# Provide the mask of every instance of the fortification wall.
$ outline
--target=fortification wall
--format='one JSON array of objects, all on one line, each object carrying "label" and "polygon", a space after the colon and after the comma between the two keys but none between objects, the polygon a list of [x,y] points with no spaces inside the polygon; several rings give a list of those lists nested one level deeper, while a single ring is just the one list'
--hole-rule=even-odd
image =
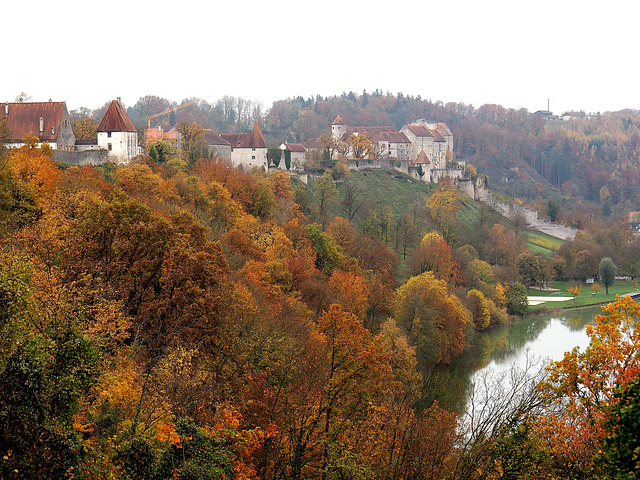
[{"label": "fortification wall", "polygon": [[93,165],[101,165],[107,163],[107,159],[108,151],[102,149],[100,150],[70,151],[55,150],[54,153],[53,160],[59,162],[72,166]]}]

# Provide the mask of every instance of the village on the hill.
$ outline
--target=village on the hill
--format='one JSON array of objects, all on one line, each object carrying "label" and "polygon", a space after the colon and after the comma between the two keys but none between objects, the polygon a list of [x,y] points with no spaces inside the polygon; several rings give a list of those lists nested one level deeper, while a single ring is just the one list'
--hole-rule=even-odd
[{"label": "village on the hill", "polygon": [[[417,120],[397,131],[391,126],[350,126],[337,116],[331,126],[330,134],[300,143],[282,143],[279,147],[281,154],[278,162],[268,159],[268,147],[259,125],[255,123],[251,132],[220,134],[205,129],[205,137],[210,155],[217,155],[230,161],[233,166],[249,170],[256,167],[265,170],[282,169],[306,179],[306,162],[310,156],[317,156],[328,150],[334,160],[345,160],[350,171],[366,168],[395,169],[425,183],[437,182],[444,177],[462,180],[465,166],[464,162],[453,160],[453,135],[447,124]],[[161,126],[146,129],[144,141],[139,141],[137,132],[119,98],[110,103],[97,128],[97,138],[77,139],[73,131],[68,111],[65,102],[18,102],[5,104],[4,113],[11,137],[7,147],[20,147],[28,136],[35,137],[40,144],[47,144],[53,149],[56,160],[70,165],[103,164],[108,162],[127,164],[136,156],[144,153],[148,140],[168,140],[180,146],[181,138],[175,127],[165,132]]]}]

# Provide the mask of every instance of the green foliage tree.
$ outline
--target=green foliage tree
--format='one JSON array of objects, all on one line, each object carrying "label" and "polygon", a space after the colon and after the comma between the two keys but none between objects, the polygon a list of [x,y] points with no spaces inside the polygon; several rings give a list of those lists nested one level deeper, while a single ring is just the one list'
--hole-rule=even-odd
[{"label": "green foliage tree", "polygon": [[536,285],[542,287],[550,280],[551,274],[548,264],[544,258],[540,256],[526,252],[521,254],[520,254],[517,260],[517,268],[523,282],[528,287]]},{"label": "green foliage tree", "polygon": [[68,324],[46,337],[30,336],[20,341],[0,370],[0,470],[5,478],[34,478],[59,479],[76,466],[84,453],[82,440],[73,427],[73,415],[77,412],[81,397],[88,394],[98,373],[98,356],[96,350]]},{"label": "green foliage tree", "polygon": [[341,256],[339,248],[331,237],[323,233],[319,225],[318,224],[308,225],[307,230],[311,239],[311,242],[316,254],[315,264],[317,268],[327,274],[331,274],[335,269],[339,267],[341,260]]},{"label": "green foliage tree", "polygon": [[548,201],[547,208],[547,212],[549,216],[549,219],[554,222],[558,220],[558,215],[560,211],[560,205],[556,200],[552,199]]},{"label": "green foliage tree", "polygon": [[640,379],[635,379],[624,385],[620,385],[616,390],[615,395],[616,402],[605,409],[608,417],[605,423],[605,438],[602,453],[598,455],[596,462],[604,474],[601,478],[614,478],[622,480],[629,480],[636,479],[639,466],[640,440]]},{"label": "green foliage tree", "polygon": [[606,293],[608,296],[609,287],[613,285],[615,281],[615,277],[617,272],[617,267],[613,261],[610,257],[605,257],[601,259],[599,266],[599,275],[600,279],[605,286]]},{"label": "green foliage tree", "polygon": [[526,314],[528,309],[527,291],[525,286],[519,282],[517,282],[506,291],[506,302],[507,312],[511,315],[517,315],[521,316]]}]

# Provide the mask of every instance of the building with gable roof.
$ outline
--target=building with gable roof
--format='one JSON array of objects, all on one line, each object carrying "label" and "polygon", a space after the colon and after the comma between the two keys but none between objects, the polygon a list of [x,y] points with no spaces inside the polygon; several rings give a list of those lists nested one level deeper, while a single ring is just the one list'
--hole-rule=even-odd
[{"label": "building with gable roof", "polygon": [[76,138],[72,128],[71,123],[65,102],[50,102],[27,102],[5,103],[3,111],[9,132],[9,138],[5,144],[6,148],[18,148],[24,145],[24,141],[27,136],[37,137],[39,145],[48,144],[53,150],[72,151],[76,142]]},{"label": "building with gable roof", "polygon": [[285,169],[293,171],[304,171],[304,164],[306,159],[307,149],[304,145],[297,143],[290,143],[286,142],[281,144],[279,148],[282,151],[278,168],[281,169]]},{"label": "building with gable roof", "polygon": [[107,150],[107,158],[114,163],[128,163],[132,158],[141,153],[138,144],[138,136],[137,131],[123,107],[119,98],[112,101],[106,111],[97,129],[98,133],[97,145],[99,149]]},{"label": "building with gable roof", "polygon": [[[386,126],[348,126],[338,114],[332,124],[331,131],[333,140],[342,144],[342,148],[336,149],[347,157],[349,168],[357,169],[364,168],[393,168],[404,172],[419,180],[426,182],[438,182],[442,177],[462,178],[464,163],[452,161],[453,157],[453,135],[446,123],[430,122],[422,119],[405,126],[398,132],[392,127]],[[353,134],[364,135],[374,144],[375,156],[368,159],[364,162],[354,159],[346,143],[347,139]],[[311,139],[317,143],[320,139]],[[312,145],[305,143],[308,148]]]},{"label": "building with gable roof", "polygon": [[225,159],[231,160],[231,144],[213,131],[209,129],[205,129],[205,140],[208,146],[208,151],[210,155],[216,155]]},{"label": "building with gable roof", "polygon": [[221,134],[222,139],[229,143],[231,147],[231,162],[233,166],[249,169],[256,167],[262,168],[266,171],[268,170],[267,149],[267,145],[260,128],[256,121],[251,133],[229,134]]}]

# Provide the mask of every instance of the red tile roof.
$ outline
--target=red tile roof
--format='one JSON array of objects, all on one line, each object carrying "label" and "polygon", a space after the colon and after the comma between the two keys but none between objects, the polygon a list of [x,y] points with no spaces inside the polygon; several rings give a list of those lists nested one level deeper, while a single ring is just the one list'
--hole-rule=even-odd
[{"label": "red tile roof", "polygon": [[137,131],[128,116],[126,112],[118,100],[113,100],[104,115],[97,129],[98,132],[124,132],[126,131],[133,132]]},{"label": "red tile roof", "polygon": [[347,140],[349,136],[355,133],[363,134],[371,140],[385,132],[394,132],[395,130],[392,126],[348,126],[345,133],[342,138],[343,140]]},{"label": "red tile roof", "polygon": [[256,122],[251,133],[231,134],[222,134],[221,137],[228,142],[229,142],[232,148],[267,148],[267,144],[257,123]]},{"label": "red tile roof", "polygon": [[290,151],[295,152],[299,152],[304,153],[308,150],[303,146],[305,145],[294,143],[287,143],[285,142],[284,144],[286,148]]},{"label": "red tile roof", "polygon": [[439,142],[445,142],[445,139],[437,129],[430,129],[430,131],[432,134],[434,138],[434,141]]},{"label": "red tile roof", "polygon": [[339,115],[338,115],[333,122],[332,125],[343,124],[344,124],[344,122]]},{"label": "red tile roof", "polygon": [[382,132],[376,141],[386,141],[390,143],[411,143],[404,133],[400,132]]},{"label": "red tile roof", "polygon": [[152,139],[157,139],[166,140],[177,141],[178,134],[177,130],[173,129],[170,131],[165,132],[161,126],[145,130],[145,138],[147,142]]},{"label": "red tile roof", "polygon": [[325,147],[325,143],[318,137],[314,138],[311,138],[303,142],[303,146],[308,149],[326,148]]},{"label": "red tile roof", "polygon": [[421,125],[406,125],[402,128],[406,128],[416,136],[419,137],[429,137],[433,136],[429,130],[423,126]]},{"label": "red tile roof", "polygon": [[444,136],[449,136],[453,135],[452,131],[451,131],[446,123],[438,123],[438,131]]},{"label": "red tile roof", "polygon": [[[57,140],[64,111],[66,110],[66,106],[65,102],[31,102],[27,103],[5,103],[2,107],[2,111],[0,115],[6,116],[9,130],[9,137],[8,142],[13,143],[22,142],[27,135],[38,137],[41,141],[52,142]],[[40,132],[40,118],[44,119],[42,132]]]},{"label": "red tile roof", "polygon": [[424,150],[421,150],[417,158],[414,163],[417,165],[420,164],[429,164],[431,163],[426,154]]}]

